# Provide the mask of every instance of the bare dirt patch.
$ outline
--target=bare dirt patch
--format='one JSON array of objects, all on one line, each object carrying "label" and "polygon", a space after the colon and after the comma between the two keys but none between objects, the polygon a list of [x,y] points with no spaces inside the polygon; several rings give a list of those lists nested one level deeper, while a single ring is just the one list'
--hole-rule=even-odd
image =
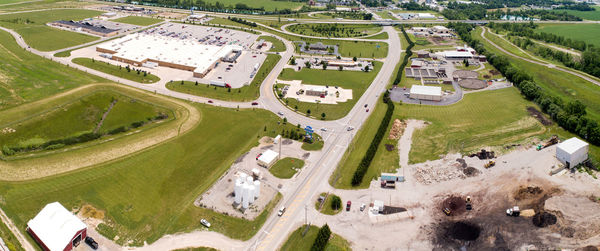
[{"label": "bare dirt patch", "polygon": [[481,80],[477,79],[463,79],[458,82],[458,83],[461,87],[469,89],[482,89],[486,87],[487,85],[486,81]]},{"label": "bare dirt patch", "polygon": [[528,108],[527,106],[527,110],[529,114],[529,115],[535,118],[541,123],[546,126],[551,125],[553,124],[552,120],[549,119],[545,116],[538,110],[534,107],[529,106]]},{"label": "bare dirt patch", "polygon": [[440,210],[446,208],[450,209],[450,216],[457,216],[462,214],[466,212],[466,203],[465,199],[459,196],[455,195],[451,195],[442,201]]}]

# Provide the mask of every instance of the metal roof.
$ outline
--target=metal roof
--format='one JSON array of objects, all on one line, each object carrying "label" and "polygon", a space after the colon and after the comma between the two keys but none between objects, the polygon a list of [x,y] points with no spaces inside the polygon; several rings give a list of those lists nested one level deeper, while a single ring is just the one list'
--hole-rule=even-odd
[{"label": "metal roof", "polygon": [[557,147],[570,154],[572,154],[578,150],[582,148],[587,147],[589,144],[586,142],[575,137],[574,137],[560,143]]},{"label": "metal roof", "polygon": [[439,86],[432,86],[416,85],[412,85],[410,92],[412,94],[425,95],[438,96],[442,96],[442,88]]},{"label": "metal roof", "polygon": [[47,247],[52,251],[61,251],[70,244],[71,241],[76,234],[87,227],[82,221],[65,208],[58,202],[53,202],[45,206],[33,219],[29,221],[27,225],[44,244]]}]

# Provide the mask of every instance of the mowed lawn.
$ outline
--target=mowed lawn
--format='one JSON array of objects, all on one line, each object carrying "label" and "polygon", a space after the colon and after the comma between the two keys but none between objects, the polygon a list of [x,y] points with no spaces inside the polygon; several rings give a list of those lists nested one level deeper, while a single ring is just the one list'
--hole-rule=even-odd
[{"label": "mowed lawn", "polygon": [[251,1],[243,0],[206,0],[205,2],[213,4],[219,2],[226,6],[234,6],[239,3],[244,4],[250,7],[259,8],[263,7],[265,11],[272,11],[276,10],[289,9],[293,10],[301,8],[305,4],[302,2],[285,1],[269,0],[255,0]]},{"label": "mowed lawn", "polygon": [[596,9],[594,10],[596,11],[587,11],[567,10],[557,10],[555,11],[560,13],[564,12],[568,12],[567,13],[581,18],[587,20],[592,20],[596,21],[600,20],[600,6],[591,6]]},{"label": "mowed lawn", "polygon": [[[320,227],[314,226],[310,226],[308,231],[303,237],[303,233],[306,227],[306,224],[293,232],[288,238],[279,251],[307,251],[311,250],[312,245],[316,239]],[[331,237],[328,242],[325,248],[326,251],[334,251],[351,250],[350,243],[342,237],[332,232]]]},{"label": "mowed lawn", "polygon": [[[572,40],[577,40],[586,42],[586,43],[595,45],[596,47],[600,47],[600,24],[542,24],[537,30],[541,32],[551,33],[558,35],[563,36]],[[597,10],[596,12],[600,13],[600,11]],[[600,14],[598,16],[600,21]]]},{"label": "mowed lawn", "polygon": [[257,39],[259,40],[263,39],[264,40],[267,42],[268,42],[272,43],[272,47],[268,50],[271,52],[284,52],[286,49],[286,47],[284,43],[280,40],[272,36],[261,36]]},{"label": "mowed lawn", "polygon": [[74,69],[38,56],[26,51],[19,47],[12,36],[8,32],[0,31],[0,73],[0,110],[15,106],[20,104],[37,100],[66,91],[75,87],[92,83],[107,82],[109,81]]},{"label": "mowed lawn", "polygon": [[212,98],[229,101],[238,101],[240,102],[256,100],[260,94],[260,88],[261,84],[281,58],[281,55],[269,54],[261,66],[259,70],[250,84],[236,89],[230,89],[228,88],[211,86],[204,84],[187,81],[182,82],[180,81],[173,81],[166,84],[166,87],[171,90],[203,97]]},{"label": "mowed lawn", "polygon": [[28,45],[41,51],[52,51],[77,45],[97,40],[98,37],[59,29],[47,26],[46,23],[59,20],[80,20],[91,17],[97,16],[103,12],[98,11],[78,9],[59,9],[55,10],[51,10],[30,12],[5,15],[0,16],[0,26],[14,30],[21,35]]},{"label": "mowed lawn", "polygon": [[283,179],[288,179],[292,177],[299,170],[304,166],[304,161],[300,159],[288,157],[287,157],[277,161],[269,170],[274,176]]},{"label": "mowed lawn", "polygon": [[375,69],[368,72],[358,71],[323,70],[320,67],[311,69],[303,68],[299,72],[293,69],[287,68],[283,70],[279,77],[280,80],[302,80],[302,84],[337,86],[344,89],[352,89],[352,99],[345,102],[340,102],[337,104],[322,104],[303,102],[291,98],[283,99],[293,110],[297,106],[299,112],[305,113],[310,109],[311,115],[320,118],[325,112],[325,120],[332,120],[344,117],[352,108],[360,98],[364,92],[370,85],[382,66],[382,63],[375,61],[374,64]]},{"label": "mowed lawn", "polygon": [[371,35],[378,32],[382,30],[382,27],[377,25],[363,24],[294,24],[296,25],[287,26],[287,30],[291,32],[303,35],[311,36],[324,37],[335,37],[340,38],[355,37],[359,37]]},{"label": "mowed lawn", "polygon": [[0,205],[20,229],[25,229],[27,221],[37,214],[44,205],[57,200],[69,209],[82,207],[86,203],[106,213],[99,231],[106,236],[119,235],[117,242],[121,244],[142,245],[144,241],[151,243],[166,234],[203,229],[200,224],[200,218],[207,218],[213,225],[209,230],[220,232],[232,238],[247,240],[257,232],[281,196],[277,196],[266,211],[253,221],[222,215],[208,209],[194,207],[193,201],[213,184],[230,166],[239,156],[257,144],[259,138],[266,135],[274,136],[283,129],[276,123],[279,118],[265,110],[237,110],[194,104],[201,113],[201,121],[199,125],[187,133],[151,148],[112,162],[52,177],[22,182],[0,182],[0,192],[3,198]]},{"label": "mowed lawn", "polygon": [[129,24],[142,26],[146,26],[158,23],[163,21],[165,20],[155,18],[151,18],[139,16],[128,16],[116,19],[112,19],[111,21],[116,22]]},{"label": "mowed lawn", "polygon": [[97,61],[90,58],[73,58],[72,62],[86,67],[92,69],[96,70],[118,77],[137,82],[142,83],[152,83],[159,82],[160,78],[152,74],[148,73],[144,74],[144,72],[135,70],[134,71],[132,66],[128,71],[126,67],[119,67],[118,65],[114,65],[107,62]]}]

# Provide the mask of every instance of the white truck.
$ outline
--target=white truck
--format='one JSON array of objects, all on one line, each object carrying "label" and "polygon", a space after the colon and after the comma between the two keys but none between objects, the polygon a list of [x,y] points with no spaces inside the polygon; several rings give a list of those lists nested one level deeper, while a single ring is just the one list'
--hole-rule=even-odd
[{"label": "white truck", "polygon": [[506,210],[506,212],[507,216],[511,216],[518,217],[520,214],[520,210],[518,206],[514,206],[513,208],[510,208]]}]

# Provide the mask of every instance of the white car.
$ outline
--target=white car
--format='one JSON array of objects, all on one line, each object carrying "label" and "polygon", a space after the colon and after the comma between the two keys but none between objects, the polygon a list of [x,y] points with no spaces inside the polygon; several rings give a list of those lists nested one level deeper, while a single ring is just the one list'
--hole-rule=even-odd
[{"label": "white car", "polygon": [[362,203],[360,207],[360,210],[361,212],[364,211],[365,207],[366,209],[366,204],[364,203]]},{"label": "white car", "polygon": [[202,225],[203,225],[208,228],[210,228],[211,225],[210,222],[206,221],[208,220],[202,219],[200,221]]},{"label": "white car", "polygon": [[351,131],[355,128],[353,127],[351,127],[351,126],[347,128],[347,131]]},{"label": "white car", "polygon": [[321,131],[327,131],[327,129],[323,127],[322,129],[321,127]]},{"label": "white car", "polygon": [[284,114],[284,113],[280,111],[277,113],[281,116],[285,115]]},{"label": "white car", "polygon": [[279,209],[278,214],[278,216],[282,216],[285,211],[286,208],[283,206]]}]

